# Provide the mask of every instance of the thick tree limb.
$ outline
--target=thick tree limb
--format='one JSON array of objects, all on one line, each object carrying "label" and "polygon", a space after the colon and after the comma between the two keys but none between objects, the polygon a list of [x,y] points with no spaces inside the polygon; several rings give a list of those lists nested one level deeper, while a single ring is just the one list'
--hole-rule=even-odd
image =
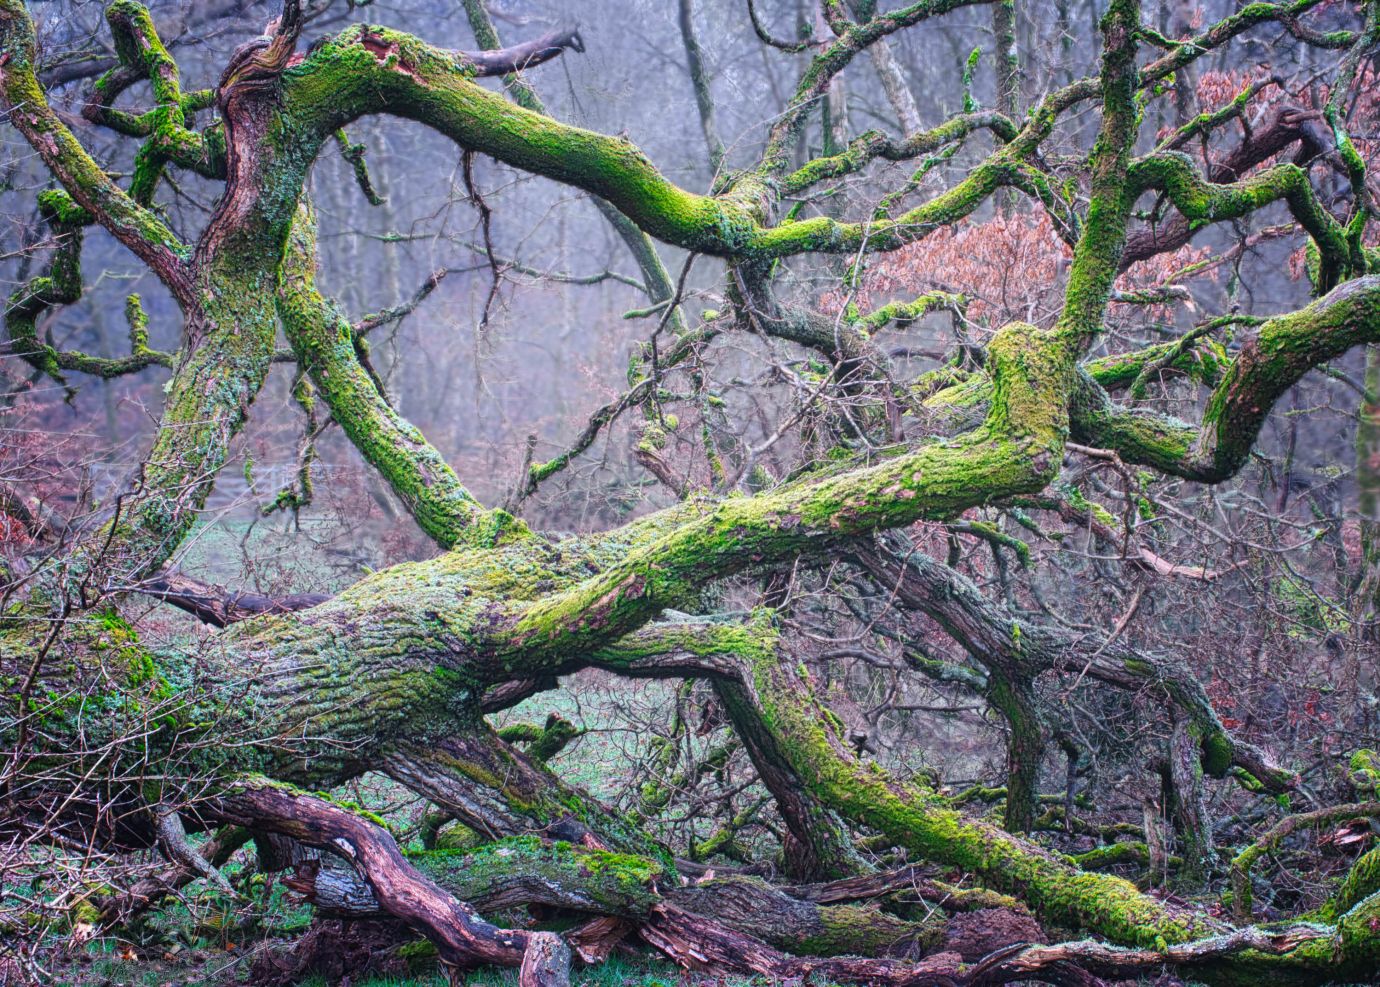
[{"label": "thick tree limb", "polygon": [[[463,969],[485,963],[508,966],[526,966],[528,950],[534,947],[549,956],[552,944],[527,931],[502,929],[485,922],[468,906],[457,901],[407,863],[391,837],[379,826],[318,798],[275,787],[244,786],[206,807],[208,812],[256,830],[280,833],[308,845],[340,855],[360,869],[376,898],[385,905],[389,913],[432,939],[444,961]],[[549,973],[542,973],[542,985],[560,981]],[[543,970],[551,961],[542,958]]]}]

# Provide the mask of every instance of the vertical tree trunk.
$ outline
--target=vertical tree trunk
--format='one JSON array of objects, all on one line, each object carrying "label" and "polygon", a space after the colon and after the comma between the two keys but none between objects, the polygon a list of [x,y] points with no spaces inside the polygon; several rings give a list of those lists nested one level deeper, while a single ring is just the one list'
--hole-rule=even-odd
[{"label": "vertical tree trunk", "polygon": [[1366,347],[1364,383],[1365,394],[1359,408],[1356,442],[1356,469],[1361,548],[1358,597],[1356,609],[1361,618],[1363,639],[1373,645],[1380,639],[1380,544],[1380,402],[1380,349],[1380,345],[1372,344]]},{"label": "vertical tree trunk", "polygon": [[1200,735],[1184,717],[1176,715],[1170,741],[1168,770],[1166,774],[1165,799],[1166,812],[1173,826],[1180,855],[1183,860],[1175,879],[1175,887],[1184,892],[1197,892],[1205,887],[1212,873],[1215,856],[1215,846],[1212,821],[1206,805],[1206,791],[1203,780]]},{"label": "vertical tree trunk", "polygon": [[1038,778],[1046,743],[1032,682],[1027,679],[993,671],[988,698],[1007,720],[1007,794],[1003,824],[1008,831],[1015,833],[1028,832],[1033,828],[1038,806]]}]

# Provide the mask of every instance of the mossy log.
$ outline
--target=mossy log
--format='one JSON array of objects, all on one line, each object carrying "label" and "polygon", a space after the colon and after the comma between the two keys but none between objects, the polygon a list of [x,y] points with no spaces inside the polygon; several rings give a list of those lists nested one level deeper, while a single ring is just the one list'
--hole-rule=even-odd
[{"label": "mossy log", "polygon": [[[685,885],[657,860],[523,835],[464,851],[436,850],[407,854],[410,864],[441,887],[487,914],[530,905],[643,921],[650,920],[658,903],[666,902],[754,936],[783,951],[799,955],[918,956],[933,949],[942,937],[943,913],[933,921],[911,922],[866,905],[842,904],[825,905],[794,897],[757,877],[726,875]],[[350,865],[339,859],[322,858],[300,867],[290,883],[324,914],[341,917],[385,917],[387,913]]]}]

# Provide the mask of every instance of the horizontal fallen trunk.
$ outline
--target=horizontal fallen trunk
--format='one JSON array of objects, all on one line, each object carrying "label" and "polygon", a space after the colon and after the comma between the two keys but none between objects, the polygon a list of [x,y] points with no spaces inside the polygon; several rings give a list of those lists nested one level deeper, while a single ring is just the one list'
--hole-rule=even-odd
[{"label": "horizontal fallen trunk", "polygon": [[[515,837],[468,851],[425,851],[407,855],[408,863],[447,892],[486,913],[533,905],[644,922],[651,920],[658,905],[666,902],[734,929],[755,935],[776,948],[802,955],[830,956],[846,954],[916,956],[933,949],[942,939],[944,918],[913,923],[870,906],[820,903],[794,897],[758,878],[730,875],[685,885],[657,861],[526,836]],[[328,856],[301,864],[288,883],[327,917],[374,918],[389,914],[357,871],[341,859]]]},{"label": "horizontal fallen trunk", "polygon": [[[969,901],[912,869],[815,885],[776,888],[759,879],[734,875],[680,885],[656,861],[520,836],[469,851],[433,851],[410,854],[407,861],[438,886],[486,911],[536,905],[607,917],[615,924],[599,923],[602,934],[618,938],[635,928],[644,940],[688,968],[792,978],[814,973],[842,982],[893,984],[1004,983],[1028,978],[1058,984],[1096,983],[1086,971],[1120,977],[1167,964],[1192,965],[1196,976],[1211,983],[1250,983],[1252,977],[1269,976],[1282,982],[1309,984],[1370,970],[1380,958],[1380,897],[1371,896],[1329,925],[1252,926],[1186,942],[1128,949],[1092,941],[1026,946],[1044,937],[1037,925],[987,892]],[[288,883],[328,916],[368,919],[387,915],[354,867],[331,855],[301,864]],[[873,907],[833,902],[854,902],[910,888],[950,909],[979,906],[979,911],[923,922],[908,922]]]}]

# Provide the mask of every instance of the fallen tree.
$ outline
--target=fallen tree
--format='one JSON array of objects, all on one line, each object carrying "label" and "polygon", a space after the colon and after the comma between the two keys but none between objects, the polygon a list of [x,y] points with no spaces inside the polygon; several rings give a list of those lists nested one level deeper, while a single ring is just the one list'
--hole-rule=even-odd
[{"label": "fallen tree", "polygon": [[[824,4],[835,37],[822,43],[766,139],[759,163],[703,196],[671,184],[630,142],[565,125],[473,81],[533,67],[583,45],[572,28],[506,50],[446,52],[399,31],[358,23],[299,51],[302,11],[290,0],[265,35],[236,49],[214,91],[183,93],[177,67],[143,6],[118,0],[106,12],[120,64],[95,84],[86,119],[142,142],[127,190],[96,163],[43,93],[32,21],[20,0],[0,0],[0,85],[11,121],[61,186],[41,198],[58,244],[49,271],[21,288],[6,310],[8,336],[38,372],[125,374],[156,362],[174,368],[161,421],[139,477],[100,524],[33,568],[2,619],[0,666],[12,715],[4,721],[6,830],[122,849],[158,846],[188,876],[216,871],[184,834],[222,824],[325,852],[297,881],[327,914],[383,914],[426,936],[450,966],[520,966],[524,984],[562,982],[570,956],[558,936],[491,924],[474,909],[534,903],[619,920],[684,966],[873,983],[1075,982],[1175,963],[1222,982],[1268,975],[1308,982],[1368,975],[1380,964],[1380,898],[1367,883],[1322,925],[1241,926],[1086,869],[1021,834],[1034,824],[1033,751],[1046,742],[1028,691],[1037,674],[1067,664],[1118,687],[1160,687],[1183,719],[1166,770],[1183,804],[1183,831],[1202,840],[1182,866],[1201,869],[1213,849],[1192,811],[1203,778],[1240,768],[1265,790],[1286,790],[1292,777],[1224,727],[1191,674],[1105,642],[1078,645],[1051,626],[1026,632],[959,575],[884,533],[921,521],[952,521],[974,506],[1053,497],[1070,439],[1168,474],[1218,484],[1241,470],[1274,403],[1312,368],[1380,337],[1380,265],[1362,240],[1370,210],[1364,167],[1338,114],[1380,32],[1380,4],[1366,3],[1362,28],[1326,44],[1344,49],[1324,116],[1353,196],[1338,219],[1297,164],[1206,177],[1173,149],[1136,155],[1142,95],[1176,72],[1263,22],[1293,29],[1315,2],[1253,4],[1141,64],[1144,29],[1136,0],[1107,4],[1100,74],[1047,93],[1022,122],[989,113],[896,143],[870,138],[793,169],[805,115],[849,62],[893,33],[977,0],[927,0],[854,20],[837,4]],[[548,538],[508,511],[479,504],[435,447],[388,403],[362,354],[355,326],[316,288],[316,225],[304,183],[321,149],[355,121],[377,114],[417,121],[476,153],[602,198],[634,246],[652,238],[726,262],[734,328],[805,344],[829,359],[841,387],[872,401],[875,427],[915,409],[868,337],[892,320],[917,319],[935,299],[839,318],[781,305],[772,289],[775,261],[802,254],[865,255],[911,244],[1014,188],[1054,215],[1074,247],[1061,314],[1051,326],[1011,322],[990,336],[981,364],[925,400],[970,409],[960,428],[813,469],[749,496],[689,495],[676,505],[600,534]],[[1096,939],[999,949],[984,958],[945,950],[942,928],[731,877],[682,887],[673,851],[497,734],[484,715],[584,667],[627,676],[709,680],[788,830],[783,855],[795,878],[845,878],[863,868],[853,838],[863,832],[1020,901],[1039,922]],[[1005,827],[967,812],[920,778],[898,778],[863,756],[786,648],[775,609],[686,617],[715,582],[842,554],[908,607],[932,617],[986,668],[985,693],[1011,724]],[[226,595],[163,570],[206,502],[274,359],[294,360],[329,414],[443,552],[371,574],[330,598]],[[1087,361],[1126,255],[1161,248],[1130,235],[1144,196],[1170,202],[1187,230],[1238,218],[1282,200],[1310,239],[1316,301],[1262,322],[1221,371],[1197,425],[1119,403]],[[160,278],[184,314],[181,352],[152,353],[131,305],[131,357],[113,361],[60,351],[34,334],[39,313],[79,298],[81,231],[99,224]],[[781,214],[783,195],[862,168],[874,157],[907,160],[984,128],[1001,140],[959,185],[895,217],[856,222]],[[314,794],[379,770],[478,833],[565,841],[508,843],[510,854],[404,855],[377,821]],[[1101,114],[1081,209],[1061,197],[1040,152],[1063,115],[1091,103]],[[153,194],[174,167],[225,183],[217,209],[194,243],[180,241],[154,207]],[[129,617],[139,593],[168,600],[214,625],[192,648],[148,647]],[[115,97],[139,80],[150,84],[157,106],[139,115],[114,108]],[[643,252],[643,277],[655,302],[675,311],[674,287]],[[193,130],[191,115],[212,108],[216,124]],[[1296,126],[1280,146],[1317,136]]]}]

